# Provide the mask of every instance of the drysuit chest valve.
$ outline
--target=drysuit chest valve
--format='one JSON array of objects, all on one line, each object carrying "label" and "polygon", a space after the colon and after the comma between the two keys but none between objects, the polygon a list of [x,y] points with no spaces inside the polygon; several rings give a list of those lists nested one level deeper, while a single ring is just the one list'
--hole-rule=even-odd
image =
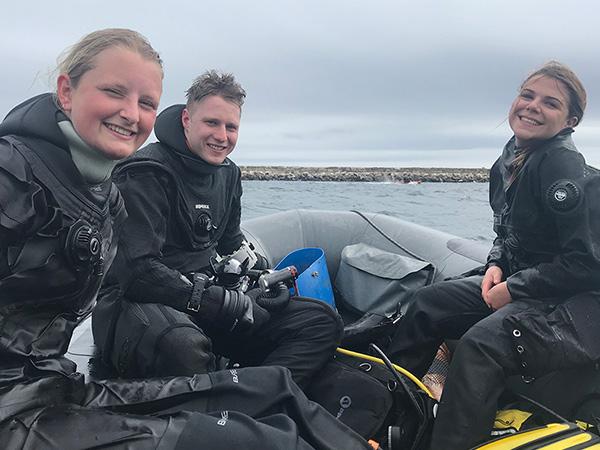
[{"label": "drysuit chest valve", "polygon": [[103,275],[102,239],[102,235],[86,221],[80,219],[70,227],[66,242],[66,254],[70,262],[76,270],[80,270],[89,264],[94,268],[94,275]]}]

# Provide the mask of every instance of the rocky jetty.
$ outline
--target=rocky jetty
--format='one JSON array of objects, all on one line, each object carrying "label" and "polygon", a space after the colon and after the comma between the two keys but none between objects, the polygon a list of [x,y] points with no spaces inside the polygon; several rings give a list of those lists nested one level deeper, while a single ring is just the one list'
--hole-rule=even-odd
[{"label": "rocky jetty", "polygon": [[409,183],[432,182],[487,182],[489,178],[489,169],[481,168],[397,168],[381,167],[304,167],[282,166],[241,166],[243,180],[271,180],[294,181],[343,181],[366,182],[388,182]]}]

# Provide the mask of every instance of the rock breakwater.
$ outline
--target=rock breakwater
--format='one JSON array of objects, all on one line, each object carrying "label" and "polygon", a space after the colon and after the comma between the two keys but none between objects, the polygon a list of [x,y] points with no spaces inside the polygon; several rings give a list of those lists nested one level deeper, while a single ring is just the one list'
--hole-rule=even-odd
[{"label": "rock breakwater", "polygon": [[293,181],[343,181],[366,182],[388,182],[409,183],[432,182],[487,182],[489,178],[489,169],[481,168],[414,168],[362,167],[304,167],[282,166],[241,166],[243,180],[270,180]]}]

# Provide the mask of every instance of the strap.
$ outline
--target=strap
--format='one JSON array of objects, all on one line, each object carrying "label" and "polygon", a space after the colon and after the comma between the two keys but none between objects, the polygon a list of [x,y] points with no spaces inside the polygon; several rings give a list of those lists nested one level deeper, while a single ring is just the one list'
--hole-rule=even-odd
[{"label": "strap", "polygon": [[202,295],[204,291],[206,285],[209,279],[205,274],[199,273],[195,273],[193,276],[193,289],[190,298],[186,307],[187,310],[194,313],[198,313],[201,305],[202,299]]}]

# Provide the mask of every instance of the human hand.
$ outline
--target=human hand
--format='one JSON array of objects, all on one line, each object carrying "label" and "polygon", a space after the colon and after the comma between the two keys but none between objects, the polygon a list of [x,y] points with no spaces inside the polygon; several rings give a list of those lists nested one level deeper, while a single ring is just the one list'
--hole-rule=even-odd
[{"label": "human hand", "polygon": [[509,290],[508,289],[506,281],[504,281],[494,286],[489,290],[484,298],[484,300],[493,311],[495,311],[503,307],[512,301],[512,298]]},{"label": "human hand", "polygon": [[266,292],[259,288],[252,289],[246,293],[248,296],[252,297],[259,306],[270,312],[275,312],[280,311],[288,305],[290,298],[289,288],[284,283],[280,282],[273,286]]},{"label": "human hand", "polygon": [[231,331],[235,330],[240,333],[250,334],[270,320],[270,313],[256,303],[254,297],[237,290],[228,290],[221,286],[217,286],[213,285],[206,289],[202,296],[202,301],[206,304],[212,305],[212,309],[219,311],[214,318],[215,323],[227,328]]},{"label": "human hand", "polygon": [[484,300],[489,304],[486,299],[488,295],[489,290],[493,287],[501,283],[502,279],[503,273],[501,268],[497,266],[490,266],[486,271],[483,279],[481,285],[481,294]]}]

